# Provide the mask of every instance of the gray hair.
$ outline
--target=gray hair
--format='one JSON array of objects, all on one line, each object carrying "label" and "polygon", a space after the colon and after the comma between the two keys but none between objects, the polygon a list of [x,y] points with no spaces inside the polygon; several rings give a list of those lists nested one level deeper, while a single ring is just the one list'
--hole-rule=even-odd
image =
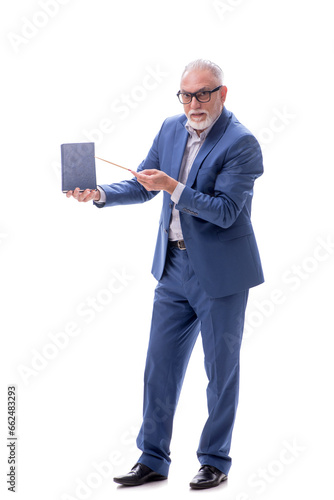
[{"label": "gray hair", "polygon": [[198,70],[202,71],[204,70],[208,70],[217,78],[218,82],[222,85],[224,76],[222,69],[216,64],[209,60],[199,59],[197,59],[187,64],[182,74],[181,79],[181,81],[183,77],[186,72],[189,72],[194,70]]}]

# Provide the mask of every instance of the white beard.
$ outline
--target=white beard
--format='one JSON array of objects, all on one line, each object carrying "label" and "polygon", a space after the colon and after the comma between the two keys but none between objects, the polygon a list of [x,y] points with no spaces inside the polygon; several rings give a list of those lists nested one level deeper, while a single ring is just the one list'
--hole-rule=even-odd
[{"label": "white beard", "polygon": [[201,121],[194,120],[191,118],[192,114],[197,114],[190,112],[188,115],[188,120],[189,124],[193,129],[198,130],[203,130],[207,128],[213,123],[214,119],[207,111],[202,111],[206,116],[205,120],[199,120]]}]

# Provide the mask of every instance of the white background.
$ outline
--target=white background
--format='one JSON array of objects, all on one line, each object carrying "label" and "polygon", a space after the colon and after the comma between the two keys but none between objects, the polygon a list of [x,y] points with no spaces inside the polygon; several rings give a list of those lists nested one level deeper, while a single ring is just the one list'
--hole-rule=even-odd
[{"label": "white background", "polygon": [[[109,1],[105,0],[21,1],[1,3],[1,149],[0,272],[1,288],[0,495],[12,498],[7,490],[7,385],[17,385],[17,499],[46,500],[171,497],[198,494],[187,485],[198,470],[196,451],[201,430],[206,418],[205,378],[200,338],[195,347],[176,415],[172,445],[172,465],[168,482],[128,489],[116,486],[111,477],[128,472],[139,456],[134,443],[141,420],[143,374],[155,282],[150,273],[161,202],[161,196],[146,204],[101,210],[65,198],[61,191],[59,164],[61,143],[94,140],[97,155],[135,169],[145,156],[165,117],[183,112],[175,96],[184,64],[202,56],[223,66],[228,93],[226,105],[257,136],[263,146],[265,173],[255,184],[253,220],[267,282],[251,292],[242,355],[240,403],[231,451],[233,464],[227,485],[199,494],[234,500],[297,498],[326,498],[332,491],[333,410],[332,399],[333,272],[334,258],[332,147],[333,82],[332,61],[333,32],[329,0],[229,0]],[[113,182],[129,177],[125,171],[97,162],[98,183]],[[96,135],[101,123],[110,128]]]}]

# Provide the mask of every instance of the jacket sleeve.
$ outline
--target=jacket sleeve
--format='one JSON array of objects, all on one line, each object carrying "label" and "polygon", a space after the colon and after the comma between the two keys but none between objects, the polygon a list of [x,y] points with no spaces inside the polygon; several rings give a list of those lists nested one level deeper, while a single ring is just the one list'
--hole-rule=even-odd
[{"label": "jacket sleeve", "polygon": [[[104,204],[94,203],[98,208],[110,206],[142,203],[150,200],[160,192],[158,191],[147,191],[134,177],[131,179],[108,185],[102,185],[100,186],[106,194],[106,200]],[[138,172],[146,169],[160,169],[160,165],[158,151],[158,146],[161,130],[160,131],[154,140],[154,141],[150,150],[146,158],[139,166],[137,170]]]},{"label": "jacket sleeve", "polygon": [[212,223],[222,228],[228,228],[234,223],[242,210],[248,198],[252,196],[254,182],[263,172],[263,165],[261,149],[255,137],[251,135],[244,135],[230,146],[222,163],[222,167],[216,178],[214,186],[214,195],[206,194],[186,185],[175,208],[181,212],[195,216]]}]

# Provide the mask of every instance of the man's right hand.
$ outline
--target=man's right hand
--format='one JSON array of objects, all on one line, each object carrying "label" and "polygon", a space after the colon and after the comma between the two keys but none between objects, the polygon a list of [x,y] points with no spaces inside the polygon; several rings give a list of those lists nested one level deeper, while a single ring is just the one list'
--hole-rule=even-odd
[{"label": "man's right hand", "polygon": [[93,190],[87,189],[84,191],[80,193],[80,190],[81,189],[77,188],[73,191],[69,191],[66,193],[66,197],[68,198],[72,197],[76,199],[77,201],[82,202],[95,201],[99,201],[100,199],[100,191],[98,190]]}]

